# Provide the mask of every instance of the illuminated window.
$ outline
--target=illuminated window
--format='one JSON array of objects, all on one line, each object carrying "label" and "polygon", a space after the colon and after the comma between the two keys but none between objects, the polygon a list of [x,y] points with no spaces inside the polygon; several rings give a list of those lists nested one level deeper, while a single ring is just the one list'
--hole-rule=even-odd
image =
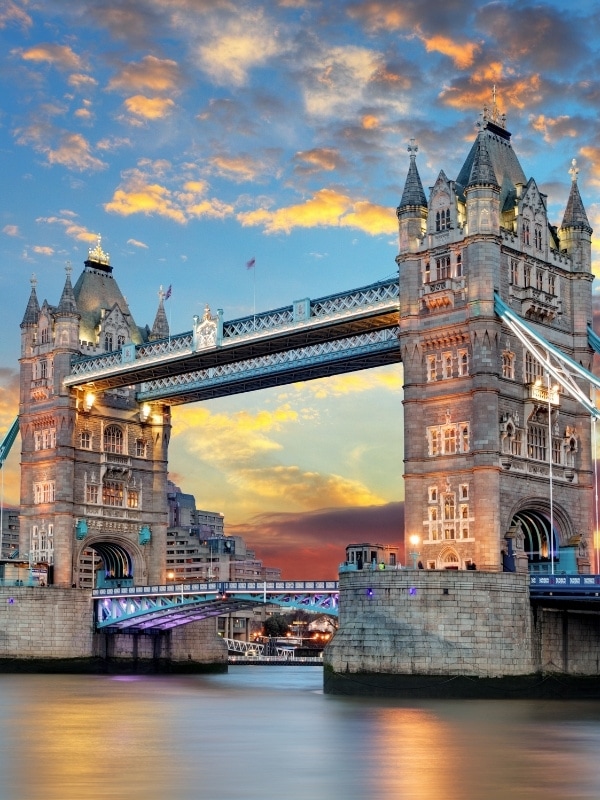
[{"label": "illuminated window", "polygon": [[429,488],[428,492],[429,496],[429,502],[437,502],[438,496],[438,492],[437,487],[433,486]]},{"label": "illuminated window", "polygon": [[451,266],[450,257],[451,256],[447,255],[436,259],[436,280],[443,280],[450,277],[450,272]]},{"label": "illuminated window", "polygon": [[436,380],[437,376],[436,359],[436,355],[429,355],[427,358],[427,381],[432,382]]},{"label": "illuminated window", "polygon": [[127,506],[130,508],[139,508],[139,492],[136,490],[127,490]]},{"label": "illuminated window", "polygon": [[511,454],[517,456],[521,456],[522,452],[522,430],[518,428],[515,428],[512,436],[510,442]]},{"label": "illuminated window", "polygon": [[122,454],[123,452],[123,432],[117,425],[108,425],[104,432],[104,451],[109,453]]},{"label": "illuminated window", "polygon": [[442,357],[443,375],[444,379],[452,378],[452,353],[444,353]]},{"label": "illuminated window", "polygon": [[514,353],[508,351],[504,351],[502,355],[502,377],[509,379],[514,380]]},{"label": "illuminated window", "polygon": [[86,485],[86,503],[97,504],[99,495],[98,486],[96,485]]},{"label": "illuminated window", "polygon": [[83,449],[91,449],[91,435],[90,431],[82,431],[80,435],[80,447]]},{"label": "illuminated window", "polygon": [[103,485],[103,494],[102,501],[104,505],[118,507],[123,506],[123,485],[116,482],[107,481]]},{"label": "illuminated window", "polygon": [[436,212],[436,232],[446,230],[450,228],[450,208],[445,208],[447,209],[442,209]]},{"label": "illuminated window", "polygon": [[459,350],[457,356],[458,354],[458,368],[459,376],[464,376],[468,375],[469,371],[468,350]]},{"label": "illuminated window", "polygon": [[452,454],[456,452],[456,430],[454,426],[444,428],[443,432],[444,442],[444,454]]},{"label": "illuminated window", "polygon": [[544,369],[540,362],[528,351],[525,353],[525,383],[529,384],[534,383],[539,378],[543,378],[544,374]]},{"label": "illuminated window", "polygon": [[136,442],[136,457],[146,458],[147,446],[146,441],[139,438]]}]

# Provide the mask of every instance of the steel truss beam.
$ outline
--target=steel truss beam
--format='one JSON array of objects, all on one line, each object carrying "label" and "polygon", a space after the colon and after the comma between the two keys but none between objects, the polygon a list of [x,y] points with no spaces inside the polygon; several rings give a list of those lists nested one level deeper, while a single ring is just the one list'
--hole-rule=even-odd
[{"label": "steel truss beam", "polygon": [[97,630],[109,633],[127,632],[132,633],[155,633],[193,622],[267,604],[292,609],[302,609],[309,612],[337,616],[338,602],[338,582],[313,582],[230,582],[151,587],[126,587],[116,592],[106,589],[94,590],[96,610],[95,618]]},{"label": "steel truss beam", "polygon": [[543,337],[505,304],[498,295],[494,293],[495,310],[498,315],[525,347],[537,360],[554,379],[572,397],[581,403],[595,419],[600,419],[600,411],[577,383],[576,378],[585,380],[596,388],[600,388],[600,379],[562,352]]}]

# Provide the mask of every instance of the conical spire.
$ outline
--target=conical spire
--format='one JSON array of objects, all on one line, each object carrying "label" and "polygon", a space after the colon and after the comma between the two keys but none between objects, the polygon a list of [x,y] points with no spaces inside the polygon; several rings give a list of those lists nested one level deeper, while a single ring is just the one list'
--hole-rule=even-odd
[{"label": "conical spire", "polygon": [[34,273],[30,278],[31,286],[31,292],[22,322],[21,327],[33,325],[37,325],[39,318],[40,308],[36,292],[37,279]]},{"label": "conical spire", "polygon": [[411,206],[423,207],[427,208],[427,202],[416,164],[416,154],[418,151],[418,147],[412,138],[408,148],[410,155],[410,164],[402,196],[398,210]]},{"label": "conical spire", "polygon": [[169,326],[164,306],[164,302],[166,295],[161,285],[158,292],[159,300],[159,304],[154,322],[148,339],[153,340],[168,338],[169,334]]},{"label": "conical spire", "polygon": [[582,229],[591,233],[592,231],[578,188],[577,179],[578,169],[576,165],[576,159],[573,159],[571,169],[569,170],[572,180],[571,188],[569,197],[561,227],[564,229],[569,227]]},{"label": "conical spire", "polygon": [[473,186],[488,186],[499,187],[498,183],[483,133],[481,131],[478,136],[468,183],[466,188]]},{"label": "conical spire", "polygon": [[78,311],[70,276],[72,269],[70,262],[68,262],[65,268],[66,278],[64,288],[58,305],[55,314],[60,315],[78,315]]}]

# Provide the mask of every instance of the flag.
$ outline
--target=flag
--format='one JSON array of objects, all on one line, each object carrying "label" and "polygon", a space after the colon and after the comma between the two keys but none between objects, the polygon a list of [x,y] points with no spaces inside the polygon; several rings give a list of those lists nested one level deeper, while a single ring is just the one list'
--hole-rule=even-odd
[{"label": "flag", "polygon": [[247,269],[253,269],[255,265],[255,259],[253,256],[253,258],[249,260],[246,264]]},{"label": "flag", "polygon": [[164,299],[166,300],[170,298],[172,291],[172,287],[170,284],[165,294],[165,298]]}]

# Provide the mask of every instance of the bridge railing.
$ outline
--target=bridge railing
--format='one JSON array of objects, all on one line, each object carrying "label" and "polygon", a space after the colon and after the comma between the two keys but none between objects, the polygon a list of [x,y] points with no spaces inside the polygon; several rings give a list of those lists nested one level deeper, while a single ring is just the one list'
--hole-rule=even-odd
[{"label": "bridge railing", "polygon": [[202,592],[218,594],[240,592],[258,594],[275,592],[279,593],[296,592],[316,592],[337,593],[339,586],[337,581],[244,581],[230,582],[214,581],[212,582],[201,582],[160,584],[145,586],[130,586],[103,588],[94,589],[92,593],[94,597],[105,597],[119,595],[130,595],[137,596],[163,594],[167,595],[192,594]]},{"label": "bridge railing", "polygon": [[530,579],[530,597],[557,596],[563,595],[573,597],[577,596],[600,599],[600,575],[582,574],[559,574],[553,575],[531,574]]}]

